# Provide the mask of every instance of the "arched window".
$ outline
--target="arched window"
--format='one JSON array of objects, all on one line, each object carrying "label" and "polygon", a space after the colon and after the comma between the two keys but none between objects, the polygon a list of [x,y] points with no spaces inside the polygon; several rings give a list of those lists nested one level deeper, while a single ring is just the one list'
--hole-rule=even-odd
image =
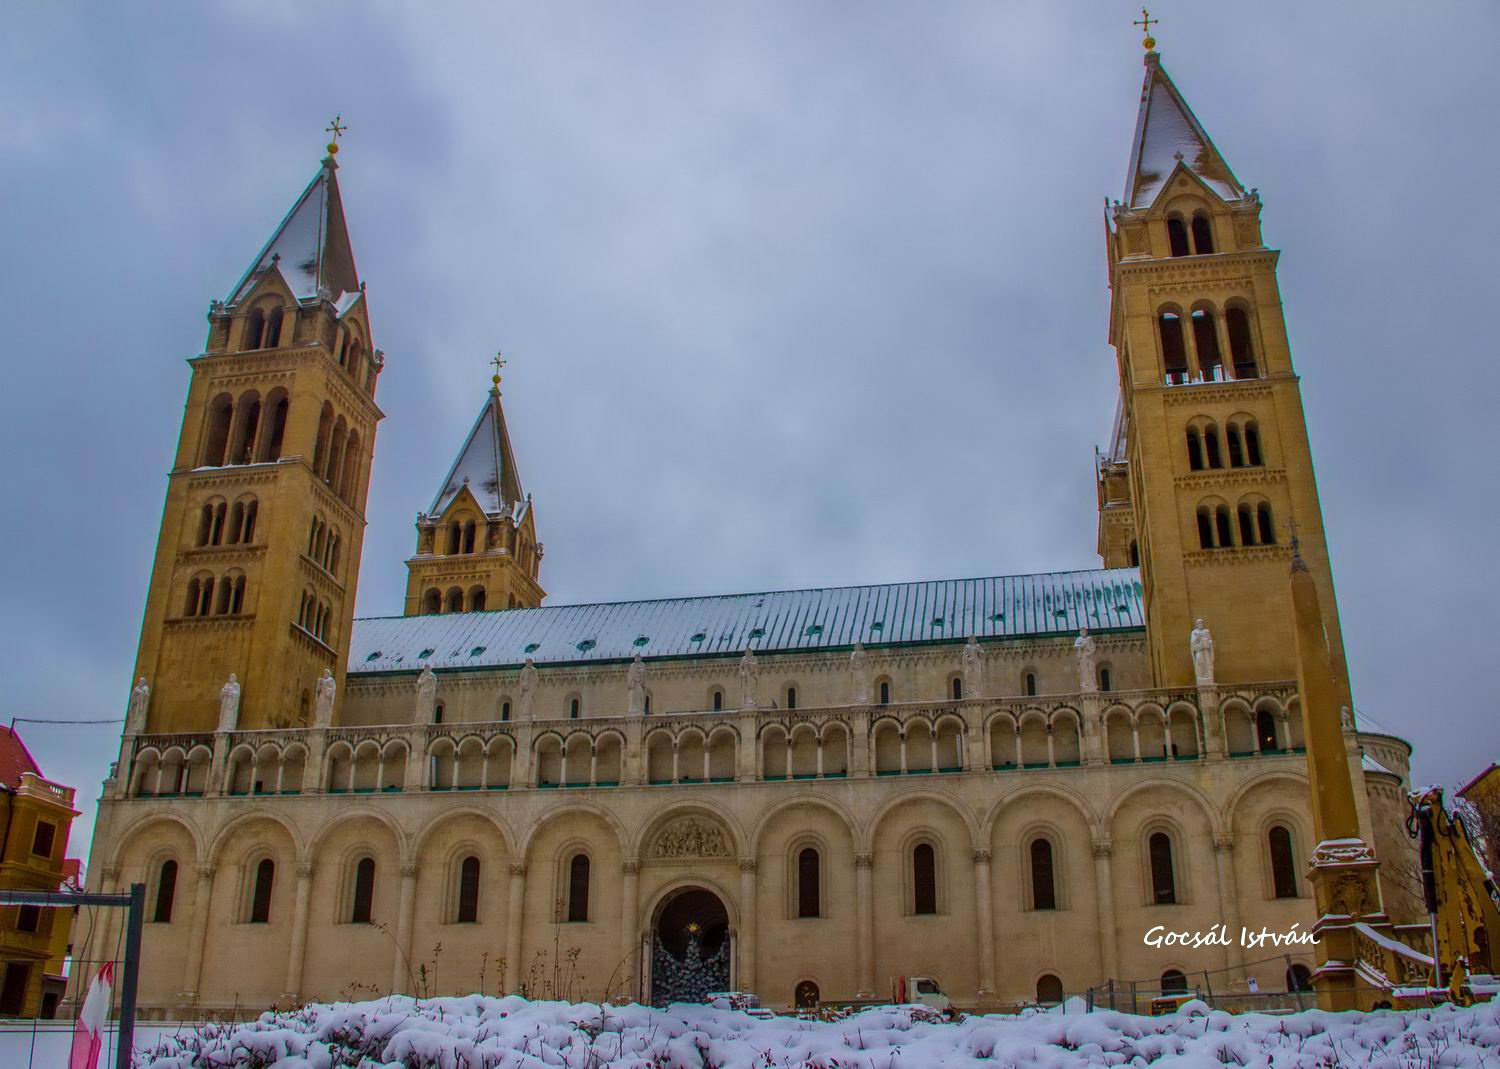
[{"label": "arched window", "polygon": [[817,850],[812,847],[804,847],[797,855],[797,917],[802,918],[815,918],[821,916],[820,903],[820,858]]},{"label": "arched window", "polygon": [[583,854],[573,856],[569,864],[568,885],[567,922],[587,922],[589,918],[590,864],[589,858]]},{"label": "arched window", "polygon": [[191,578],[188,584],[183,615],[190,618],[196,615],[201,593],[201,584],[199,578]]},{"label": "arched window", "polygon": [[1214,253],[1211,224],[1209,218],[1202,212],[1195,212],[1192,219],[1192,234],[1195,253],[1199,255]]},{"label": "arched window", "polygon": [[891,698],[891,688],[889,680],[882,680],[879,685],[879,704],[884,705],[890,704]]},{"label": "arched window", "polygon": [[1063,1001],[1063,989],[1061,979],[1051,974],[1046,974],[1038,979],[1036,985],[1036,994],[1037,1002],[1042,1005],[1057,1005]]},{"label": "arched window", "polygon": [[1237,468],[1245,466],[1244,453],[1239,425],[1229,424],[1226,428],[1226,443],[1230,467]]},{"label": "arched window", "polygon": [[234,576],[229,604],[228,612],[233,615],[242,613],[244,600],[246,583],[246,577],[242,574]]},{"label": "arched window", "polygon": [[1289,993],[1304,992],[1312,992],[1311,972],[1304,964],[1296,963],[1288,968],[1285,975],[1287,989]]},{"label": "arched window", "polygon": [[1191,313],[1194,342],[1200,376],[1205,381],[1222,381],[1224,377],[1222,373],[1222,357],[1219,347],[1217,329],[1212,311],[1199,309]]},{"label": "arched window", "polygon": [[1227,505],[1219,505],[1215,511],[1215,529],[1219,548],[1230,548],[1234,546],[1230,513]]},{"label": "arched window", "polygon": [[275,871],[275,864],[269,857],[260,861],[256,867],[249,914],[249,923],[269,924],[271,902]]},{"label": "arched window", "polygon": [[1257,506],[1256,512],[1260,543],[1266,545],[1272,545],[1276,544],[1275,530],[1271,507],[1269,503],[1263,502]]},{"label": "arched window", "polygon": [[501,722],[508,722],[511,717],[511,704],[508,700],[501,703]]},{"label": "arched window", "polygon": [[789,710],[794,710],[797,706],[797,692],[795,686],[787,686],[785,698],[786,702],[785,707]]},{"label": "arched window", "polygon": [[284,392],[274,392],[268,397],[269,419],[268,432],[263,439],[259,460],[267,462],[278,460],[282,451],[289,410],[289,400]]},{"label": "arched window", "polygon": [[442,610],[442,594],[435,588],[429,588],[423,596],[423,614],[439,614]]},{"label": "arched window", "polygon": [[1186,432],[1189,468],[1193,471],[1203,470],[1204,465],[1201,437],[1197,427],[1189,427]]},{"label": "arched window", "polygon": [[794,993],[794,1003],[797,1009],[816,1009],[820,1001],[820,993],[818,985],[809,979],[797,983]]},{"label": "arched window", "polygon": [[157,923],[171,923],[178,867],[176,860],[168,859],[163,861],[158,871],[157,890],[153,920]]},{"label": "arched window", "polygon": [[935,852],[931,844],[924,842],[916,845],[912,853],[913,879],[913,913],[920,915],[937,914],[937,890]]},{"label": "arched window", "polygon": [[279,343],[284,316],[283,308],[277,307],[271,311],[270,315],[266,318],[262,348],[275,348]]},{"label": "arched window", "polygon": [[1287,828],[1281,825],[1275,825],[1268,831],[1268,843],[1272,870],[1274,898],[1298,898],[1298,891],[1291,834]]},{"label": "arched window", "polygon": [[1098,674],[1097,685],[1100,692],[1107,692],[1111,690],[1111,676],[1109,666],[1101,666],[1098,670]]},{"label": "arched window", "polygon": [[1210,511],[1206,506],[1200,506],[1197,511],[1197,525],[1201,549],[1214,549],[1214,540],[1212,519]]},{"label": "arched window", "polygon": [[1032,907],[1037,910],[1052,910],[1057,908],[1057,901],[1054,875],[1052,843],[1044,838],[1033,839],[1029,849],[1032,893]]},{"label": "arched window", "polygon": [[1166,384],[1181,384],[1188,381],[1188,365],[1186,347],[1181,318],[1176,312],[1164,312],[1159,315],[1158,323],[1160,342],[1162,350]]},{"label": "arched window", "polygon": [[471,520],[464,523],[462,530],[462,552],[465,554],[472,554],[475,548],[476,528],[476,523]]},{"label": "arched window", "polygon": [[1024,675],[1023,681],[1024,687],[1024,692],[1026,696],[1036,696],[1038,693],[1038,683],[1036,673],[1028,671]]},{"label": "arched window", "polygon": [[457,923],[477,923],[481,867],[479,858],[471,855],[464,858],[460,866],[456,918]]},{"label": "arched window", "polygon": [[248,464],[253,460],[253,448],[259,426],[261,410],[260,396],[253,390],[241,395],[236,405],[236,420],[230,449],[224,463],[230,465]]},{"label": "arched window", "polygon": [[210,408],[203,462],[205,466],[221,466],[225,464],[225,455],[233,413],[233,399],[226,393],[215,398]]},{"label": "arched window", "polygon": [[1261,750],[1267,752],[1275,752],[1279,750],[1275,717],[1273,713],[1265,709],[1261,709],[1256,714],[1256,726],[1257,736]]},{"label": "arched window", "polygon": [[1175,969],[1169,969],[1160,976],[1160,987],[1162,996],[1183,995],[1188,991],[1187,979],[1184,973]]},{"label": "arched window", "polygon": [[487,593],[483,587],[477,587],[470,591],[469,606],[470,611],[477,612],[486,609]]},{"label": "arched window", "polygon": [[1230,307],[1226,312],[1226,324],[1234,376],[1237,379],[1254,379],[1259,375],[1252,344],[1249,317],[1241,307]]},{"label": "arched window", "polygon": [[464,608],[464,594],[461,588],[453,587],[448,590],[446,597],[445,611],[452,613],[462,612]]},{"label": "arched window", "polygon": [[253,350],[261,348],[262,340],[264,335],[265,319],[263,312],[257,309],[251,311],[247,316],[245,322],[242,346],[242,350]]},{"label": "arched window", "polygon": [[258,500],[251,499],[244,505],[243,518],[243,524],[240,534],[240,544],[252,544],[254,540],[255,530],[258,517]]},{"label": "arched window", "polygon": [[711,707],[713,711],[721,711],[723,707],[723,691],[716,687],[711,693]]},{"label": "arched window", "polygon": [[1256,538],[1254,515],[1252,508],[1248,503],[1241,503],[1238,507],[1239,532],[1241,544],[1247,546],[1255,546]]},{"label": "arched window", "polygon": [[366,857],[359,860],[355,868],[353,890],[351,900],[350,923],[371,923],[375,873],[375,863],[373,858]]},{"label": "arched window", "polygon": [[460,552],[462,543],[462,528],[458,522],[454,521],[449,524],[448,533],[448,549],[447,551],[449,555],[456,555]]},{"label": "arched window", "polygon": [[199,616],[206,616],[210,614],[213,604],[213,598],[215,587],[215,579],[211,575],[204,578],[202,582],[201,593],[196,613]]},{"label": "arched window", "polygon": [[570,700],[569,707],[569,719],[579,719],[581,714],[581,703],[579,698],[575,697]]},{"label": "arched window", "polygon": [[1129,562],[1132,567],[1139,567],[1140,563],[1140,556],[1138,544],[1136,540],[1132,539],[1129,544]]},{"label": "arched window", "polygon": [[1188,240],[1187,228],[1181,216],[1174,214],[1168,218],[1167,227],[1170,255],[1174,257],[1186,256],[1190,254]]},{"label": "arched window", "polygon": [[1223,465],[1217,428],[1210,423],[1203,429],[1203,439],[1206,467],[1213,469],[1221,469]]},{"label": "arched window", "polygon": [[1253,421],[1246,421],[1243,428],[1246,458],[1247,466],[1259,466],[1263,463],[1257,424]]},{"label": "arched window", "polygon": [[951,679],[950,689],[952,700],[959,701],[963,701],[963,681],[961,677],[956,676]]},{"label": "arched window", "polygon": [[1175,904],[1177,899],[1173,861],[1173,850],[1170,837],[1165,832],[1155,832],[1148,839],[1148,849],[1152,886],[1152,901],[1156,904]]},{"label": "arched window", "polygon": [[433,723],[440,724],[444,722],[445,709],[442,703],[439,702],[434,704]]}]

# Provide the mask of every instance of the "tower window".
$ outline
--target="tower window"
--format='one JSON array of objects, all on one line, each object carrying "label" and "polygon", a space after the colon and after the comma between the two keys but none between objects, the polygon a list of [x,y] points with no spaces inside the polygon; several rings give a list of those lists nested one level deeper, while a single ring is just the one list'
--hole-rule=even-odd
[{"label": "tower window", "polygon": [[465,857],[460,867],[456,923],[477,923],[481,868],[479,857],[470,855]]},{"label": "tower window", "polygon": [[1252,420],[1246,422],[1243,427],[1243,433],[1246,457],[1246,461],[1249,466],[1259,466],[1263,463],[1257,424]]},{"label": "tower window", "polygon": [[797,864],[797,894],[798,906],[797,917],[802,918],[815,918],[821,916],[820,901],[820,858],[817,850],[808,846],[798,853]]},{"label": "tower window", "polygon": [[1229,508],[1225,505],[1219,505],[1215,511],[1215,524],[1218,548],[1229,548],[1234,545]]},{"label": "tower window", "polygon": [[275,864],[270,858],[264,858],[256,866],[248,922],[260,924],[269,923],[272,891],[274,882]]},{"label": "tower window", "polygon": [[262,348],[275,348],[279,343],[284,316],[283,309],[277,306],[266,319]]},{"label": "tower window", "polygon": [[1196,427],[1189,427],[1186,432],[1189,467],[1192,471],[1202,470],[1204,466],[1201,435]]},{"label": "tower window", "polygon": [[1260,543],[1266,545],[1276,545],[1275,531],[1271,507],[1269,503],[1262,502],[1257,508],[1257,522],[1260,538]]},{"label": "tower window", "polygon": [[1226,325],[1235,379],[1251,379],[1259,377],[1252,344],[1249,318],[1245,311],[1238,307],[1230,307],[1226,313]]},{"label": "tower window", "polygon": [[580,719],[581,707],[580,699],[576,697],[570,700],[569,707],[569,719]]},{"label": "tower window", "polygon": [[891,689],[889,681],[882,680],[879,685],[879,704],[884,705],[890,704],[891,698]]},{"label": "tower window", "polygon": [[1204,309],[1194,310],[1191,317],[1193,328],[1194,341],[1200,376],[1205,381],[1223,381],[1222,360],[1213,313]]},{"label": "tower window", "polygon": [[1217,428],[1212,423],[1203,429],[1203,439],[1206,467],[1213,469],[1221,469],[1223,465]]},{"label": "tower window", "polygon": [[1211,223],[1207,215],[1201,212],[1197,212],[1193,215],[1191,228],[1195,253],[1199,255],[1210,254],[1214,252]]},{"label": "tower window", "polygon": [[449,555],[456,555],[460,553],[462,542],[462,529],[459,523],[455,521],[449,524],[448,531],[448,547],[447,551]]},{"label": "tower window", "polygon": [[1138,567],[1140,564],[1140,556],[1138,544],[1136,540],[1132,539],[1129,544],[1129,562],[1132,567]]},{"label": "tower window", "polygon": [[962,678],[955,676],[951,681],[951,694],[952,700],[957,701],[963,700],[963,683]]},{"label": "tower window", "polygon": [[422,606],[424,614],[439,614],[442,610],[442,594],[435,588],[430,588],[424,593]]},{"label": "tower window", "polygon": [[1279,898],[1296,898],[1298,894],[1293,850],[1290,832],[1286,827],[1277,824],[1268,831],[1268,843],[1272,869],[1274,897]]},{"label": "tower window", "polygon": [[222,466],[225,462],[225,454],[234,407],[232,398],[226,394],[216,397],[210,408],[203,465],[213,467]]},{"label": "tower window", "polygon": [[1231,424],[1226,427],[1226,442],[1230,468],[1239,468],[1245,466],[1244,454],[1239,426]]},{"label": "tower window", "polygon": [[1241,544],[1247,546],[1252,546],[1256,544],[1255,527],[1251,505],[1242,503],[1238,508],[1238,515]]},{"label": "tower window", "polygon": [[1197,511],[1197,525],[1201,549],[1214,549],[1214,541],[1213,528],[1210,510],[1206,507],[1200,506]]},{"label": "tower window", "polygon": [[463,525],[462,531],[463,553],[467,554],[471,554],[475,551],[476,529],[476,525],[474,521],[470,520]]},{"label": "tower window", "polygon": [[154,923],[171,923],[175,894],[175,889],[178,867],[176,860],[168,859],[162,863],[158,872],[156,903],[152,918]]},{"label": "tower window", "polygon": [[265,325],[265,316],[258,308],[248,314],[245,321],[242,350],[255,350],[261,348]]},{"label": "tower window", "polygon": [[1189,249],[1187,228],[1181,216],[1172,215],[1167,222],[1170,256],[1177,257],[1189,255]]},{"label": "tower window", "polygon": [[1056,910],[1056,893],[1054,877],[1052,844],[1045,838],[1033,839],[1029,849],[1031,872],[1032,898],[1032,908],[1038,910]]},{"label": "tower window", "polygon": [[789,686],[786,691],[786,708],[793,711],[797,706],[797,692],[795,686]]},{"label": "tower window", "polygon": [[1026,696],[1036,696],[1038,692],[1037,678],[1035,672],[1027,672],[1024,676],[1024,689]]},{"label": "tower window", "polygon": [[1181,384],[1188,381],[1188,362],[1181,318],[1176,312],[1162,312],[1159,317],[1158,324],[1165,374],[1165,380],[1169,385]]}]

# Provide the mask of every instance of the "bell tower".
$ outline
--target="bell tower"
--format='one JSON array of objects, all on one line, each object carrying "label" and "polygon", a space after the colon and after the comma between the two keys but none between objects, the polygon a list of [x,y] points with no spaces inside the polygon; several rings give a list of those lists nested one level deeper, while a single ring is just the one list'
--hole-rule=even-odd
[{"label": "bell tower", "polygon": [[538,540],[531,498],[523,493],[502,407],[499,371],[505,362],[497,357],[492,386],[468,435],[428,509],[418,516],[416,553],[407,560],[408,578],[404,615],[412,615],[538,607],[546,594],[538,582],[543,548]]},{"label": "bell tower", "polygon": [[1262,242],[1260,195],[1242,186],[1167,73],[1148,36],[1144,80],[1124,196],[1110,206],[1106,225],[1111,306],[1109,340],[1116,353],[1120,396],[1111,445],[1098,461],[1099,550],[1107,567],[1140,565],[1153,680],[1160,687],[1193,686],[1195,679],[1188,638],[1196,619],[1203,618],[1216,639],[1218,676],[1223,683],[1296,679],[1298,649],[1283,612],[1291,531],[1299,533],[1302,557],[1318,589],[1341,705],[1352,705],[1327,548],[1297,375],[1293,367],[1276,274],[1279,253]]},{"label": "bell tower", "polygon": [[247,728],[311,724],[314,684],[326,667],[343,684],[365,520],[364,511],[376,425],[383,415],[373,399],[383,357],[373,346],[364,288],[357,276],[338,186],[335,141],[315,175],[225,300],[211,303],[206,351],[188,360],[191,376],[148,595],[135,675],[150,685],[149,732],[213,731],[220,721],[220,691],[232,673],[241,687],[237,726]]}]

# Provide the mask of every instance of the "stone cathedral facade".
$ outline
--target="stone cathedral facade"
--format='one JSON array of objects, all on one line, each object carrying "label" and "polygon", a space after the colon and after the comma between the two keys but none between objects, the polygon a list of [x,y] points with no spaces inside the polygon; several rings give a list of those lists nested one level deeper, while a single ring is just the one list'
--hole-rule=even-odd
[{"label": "stone cathedral facade", "polygon": [[[1307,434],[1258,194],[1237,178],[1150,51],[1125,190],[1107,211],[1109,330],[1120,394],[1112,437],[1097,466],[1099,568],[1044,574],[602,604],[543,606],[539,524],[509,441],[498,378],[417,527],[402,615],[353,619],[381,371],[339,194],[335,148],[240,282],[210,310],[206,350],[194,358],[119,758],[104,791],[89,873],[95,889],[148,885],[142,1000],[148,1012],[171,1016],[368,993],[504,991],[665,1001],[724,986],[758,993],[767,1005],[889,996],[893,977],[931,976],[962,1006],[1047,1001],[1113,978],[1177,984],[1179,974],[1230,968],[1270,992],[1299,981],[1311,950],[1259,955],[1236,946],[1164,951],[1143,944],[1148,929],[1310,928],[1316,914],[1304,870],[1314,848],[1286,576],[1294,531],[1322,599],[1342,701],[1353,708]],[[1365,836],[1390,866],[1409,850],[1399,826],[1410,747],[1400,739],[1359,731],[1350,717],[1344,734]],[[1405,920],[1413,905],[1388,878],[1386,911]]]}]

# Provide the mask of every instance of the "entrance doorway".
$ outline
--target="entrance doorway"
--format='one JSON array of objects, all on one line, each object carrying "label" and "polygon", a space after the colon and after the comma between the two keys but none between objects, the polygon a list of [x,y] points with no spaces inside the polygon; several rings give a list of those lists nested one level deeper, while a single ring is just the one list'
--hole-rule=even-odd
[{"label": "entrance doorway", "polygon": [[715,894],[701,887],[681,889],[666,899],[659,908],[652,933],[651,978],[651,1003],[658,1008],[673,1002],[703,1002],[709,993],[726,990],[730,984],[731,952],[728,917],[724,904]]},{"label": "entrance doorway", "polygon": [[815,1009],[819,1006],[820,996],[818,985],[810,980],[804,980],[796,985],[794,996],[795,1006],[799,1009]]}]

